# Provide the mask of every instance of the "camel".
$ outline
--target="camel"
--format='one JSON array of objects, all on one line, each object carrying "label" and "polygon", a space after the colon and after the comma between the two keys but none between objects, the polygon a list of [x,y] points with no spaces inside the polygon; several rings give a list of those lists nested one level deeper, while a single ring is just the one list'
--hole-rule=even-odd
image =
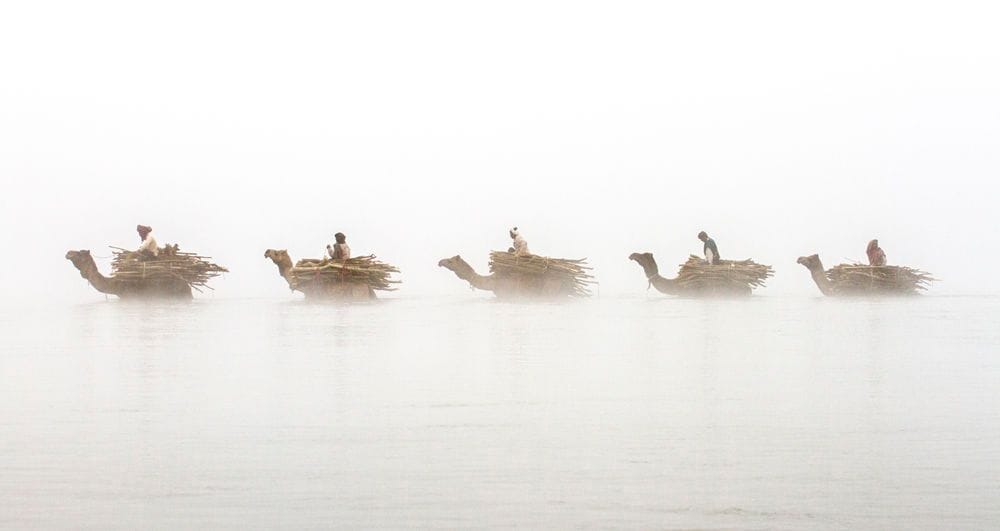
[{"label": "camel", "polygon": [[175,279],[140,281],[125,281],[114,276],[106,277],[101,274],[89,250],[69,250],[65,256],[80,272],[81,277],[87,279],[91,285],[101,293],[115,295],[123,299],[160,298],[189,299],[193,297],[190,285],[179,278]]},{"label": "camel", "polygon": [[747,285],[735,285],[729,284],[706,287],[704,285],[692,286],[682,284],[676,279],[670,279],[660,276],[658,266],[652,254],[648,253],[632,253],[628,258],[638,263],[643,269],[650,285],[663,294],[687,297],[722,296],[749,296],[753,289]]},{"label": "camel", "polygon": [[823,265],[817,253],[812,255],[800,257],[797,260],[798,263],[806,267],[810,272],[811,276],[823,295],[830,296],[841,295],[840,290],[836,289],[827,276]]},{"label": "camel", "polygon": [[573,286],[568,282],[562,279],[538,275],[501,274],[493,273],[487,276],[479,275],[460,255],[438,261],[438,266],[451,270],[458,278],[468,281],[472,288],[493,292],[497,298],[506,300],[521,298],[549,298],[553,299],[571,297],[574,292]]},{"label": "camel", "polygon": [[928,283],[935,280],[928,273],[902,266],[872,266],[843,264],[826,271],[817,253],[809,256],[798,257],[797,262],[807,268],[820,291],[826,296],[871,295],[913,295],[926,288]]},{"label": "camel", "polygon": [[[375,292],[367,283],[357,282],[305,282],[295,279],[292,273],[294,266],[292,261],[286,250],[266,249],[264,257],[271,260],[277,265],[279,273],[288,283],[290,290],[302,292],[308,300],[365,301],[377,299]],[[321,260],[311,261],[318,265],[322,263]]]}]

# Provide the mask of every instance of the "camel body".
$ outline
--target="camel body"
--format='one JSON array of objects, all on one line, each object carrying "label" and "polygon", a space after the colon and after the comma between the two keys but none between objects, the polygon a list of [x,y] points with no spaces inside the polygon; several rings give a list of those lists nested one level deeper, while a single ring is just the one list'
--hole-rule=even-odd
[{"label": "camel body", "polygon": [[685,297],[742,297],[751,295],[752,289],[748,286],[739,286],[730,284],[710,285],[704,285],[693,288],[680,283],[675,279],[670,279],[663,277],[659,274],[657,263],[651,253],[632,253],[628,258],[638,263],[643,269],[650,286],[664,294]]},{"label": "camel body", "polygon": [[568,298],[574,295],[574,288],[569,282],[563,279],[540,275],[508,273],[501,274],[479,275],[460,255],[438,261],[438,265],[454,272],[457,277],[468,282],[473,288],[492,292],[496,298],[501,300],[536,299],[561,299]]},{"label": "camel body", "polygon": [[[264,257],[272,260],[277,266],[280,274],[288,283],[290,290],[302,292],[307,300],[345,301],[369,301],[377,298],[375,292],[367,283],[348,281],[335,283],[331,282],[297,280],[291,275],[294,265],[286,250],[269,249],[265,251]],[[323,261],[316,261],[317,265]]]},{"label": "camel body", "polygon": [[89,250],[71,251],[66,252],[66,257],[79,270],[81,277],[87,279],[90,284],[101,293],[118,296],[123,299],[154,299],[158,298],[179,299],[189,299],[193,297],[190,285],[186,282],[180,279],[130,280],[126,281],[114,276],[107,277],[101,274]]}]

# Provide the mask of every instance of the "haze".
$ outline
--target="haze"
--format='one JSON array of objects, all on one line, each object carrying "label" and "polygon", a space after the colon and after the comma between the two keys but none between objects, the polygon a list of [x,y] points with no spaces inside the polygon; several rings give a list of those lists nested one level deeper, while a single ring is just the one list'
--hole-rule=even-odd
[{"label": "haze", "polygon": [[638,268],[626,258],[631,251],[654,251],[665,273],[700,246],[694,235],[703,228],[716,238],[724,256],[773,264],[777,274],[761,294],[819,295],[796,256],[818,252],[828,264],[862,258],[866,241],[879,237],[891,263],[920,267],[941,277],[936,294],[996,292],[998,282],[983,270],[1000,252],[995,237],[1000,135],[1000,39],[996,30],[997,10],[993,3],[742,3],[420,2],[309,3],[173,2],[168,4],[39,2],[9,2],[0,7],[0,211],[7,278],[5,300],[92,300],[99,297],[62,257],[67,249],[87,248],[106,258],[108,245],[135,246],[137,222],[153,225],[157,239],[212,256],[233,272],[215,285],[214,297],[291,296],[262,250],[287,247],[293,257],[318,256],[335,231],[345,231],[356,253],[373,252],[402,269],[403,297],[459,292],[467,288],[435,263],[458,253],[483,270],[489,250],[507,247],[506,228],[519,225],[537,254],[589,258],[601,283],[600,295],[641,292],[647,288]]}]

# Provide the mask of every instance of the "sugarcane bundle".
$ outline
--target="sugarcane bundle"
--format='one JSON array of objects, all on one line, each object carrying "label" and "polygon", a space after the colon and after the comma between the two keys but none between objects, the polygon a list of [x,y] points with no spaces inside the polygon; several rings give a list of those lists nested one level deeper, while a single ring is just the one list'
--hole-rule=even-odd
[{"label": "sugarcane bundle", "polygon": [[756,263],[752,260],[735,261],[723,260],[718,264],[710,264],[705,260],[690,254],[688,261],[681,265],[676,281],[679,285],[691,290],[721,290],[755,288],[763,287],[767,278],[773,275],[773,269],[769,266]]},{"label": "sugarcane bundle", "polygon": [[355,283],[366,284],[373,290],[388,291],[394,291],[398,288],[392,287],[402,281],[391,279],[391,274],[400,272],[397,268],[376,259],[375,255],[369,255],[342,260],[318,259],[303,259],[298,261],[289,273],[293,289],[303,289],[310,285],[321,284]]},{"label": "sugarcane bundle", "polygon": [[917,269],[901,266],[873,266],[855,263],[856,264],[838,264],[825,273],[836,290],[842,292],[882,292],[906,294],[926,290],[930,282],[937,281],[928,273]]},{"label": "sugarcane bundle", "polygon": [[188,284],[191,288],[201,292],[201,288],[213,289],[206,284],[211,279],[227,272],[227,269],[210,261],[210,257],[201,256],[195,253],[181,252],[176,244],[167,246],[155,257],[113,246],[112,274],[115,279],[125,282],[146,283],[173,282],[179,279]]},{"label": "sugarcane bundle", "polygon": [[545,277],[558,280],[570,287],[570,295],[580,297],[587,297],[591,295],[590,286],[596,284],[596,279],[588,272],[593,269],[586,265],[586,259],[566,259],[552,258],[535,255],[526,255],[518,256],[513,253],[505,251],[491,251],[489,266],[491,273],[501,276],[526,275]]}]

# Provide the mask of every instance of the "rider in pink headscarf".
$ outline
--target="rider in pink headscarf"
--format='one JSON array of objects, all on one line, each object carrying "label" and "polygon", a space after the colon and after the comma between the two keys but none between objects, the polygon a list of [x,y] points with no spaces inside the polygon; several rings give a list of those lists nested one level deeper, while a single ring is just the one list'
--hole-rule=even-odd
[{"label": "rider in pink headscarf", "polygon": [[866,252],[871,266],[886,266],[886,253],[879,247],[877,239],[873,239],[868,244]]}]

